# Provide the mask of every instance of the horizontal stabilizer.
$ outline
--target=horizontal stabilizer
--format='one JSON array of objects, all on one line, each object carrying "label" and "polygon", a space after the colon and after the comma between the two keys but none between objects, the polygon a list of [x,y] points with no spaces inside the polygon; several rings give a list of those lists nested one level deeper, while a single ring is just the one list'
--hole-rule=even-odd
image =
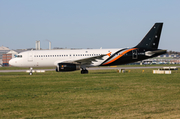
[{"label": "horizontal stabilizer", "polygon": [[166,50],[157,50],[155,51],[149,51],[145,52],[146,57],[147,56],[151,56],[155,54],[167,53],[166,52],[168,51]]}]

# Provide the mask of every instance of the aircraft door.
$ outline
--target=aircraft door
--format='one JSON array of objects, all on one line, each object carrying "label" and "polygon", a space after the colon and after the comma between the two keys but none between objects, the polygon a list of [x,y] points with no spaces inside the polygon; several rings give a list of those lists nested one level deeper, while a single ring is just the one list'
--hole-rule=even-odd
[{"label": "aircraft door", "polygon": [[137,59],[138,57],[137,50],[132,50],[132,59]]},{"label": "aircraft door", "polygon": [[28,61],[31,62],[33,61],[33,52],[29,52],[28,55]]}]

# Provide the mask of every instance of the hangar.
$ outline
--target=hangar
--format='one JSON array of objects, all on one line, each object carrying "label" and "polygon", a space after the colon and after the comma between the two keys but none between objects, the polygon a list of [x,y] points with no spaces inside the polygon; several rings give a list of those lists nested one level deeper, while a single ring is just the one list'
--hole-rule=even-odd
[{"label": "hangar", "polygon": [[15,55],[19,54],[17,53],[19,52],[16,52],[12,50],[11,51],[8,47],[2,46],[0,48],[0,65],[4,66],[8,66],[9,64],[9,60],[15,57]]}]

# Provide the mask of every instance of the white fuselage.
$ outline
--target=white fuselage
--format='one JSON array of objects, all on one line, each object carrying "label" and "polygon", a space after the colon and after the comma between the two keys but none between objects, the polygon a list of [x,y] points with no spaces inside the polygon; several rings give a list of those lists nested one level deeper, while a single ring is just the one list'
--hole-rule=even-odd
[{"label": "white fuselage", "polygon": [[[10,60],[10,65],[18,67],[46,67],[57,66],[58,63],[65,62],[72,62],[74,61],[83,59],[92,57],[97,56],[104,54],[107,54],[111,52],[112,54],[116,52],[121,49],[84,49],[80,50],[36,50],[26,51],[21,53],[17,55],[17,57]],[[97,60],[88,66],[98,66],[109,57],[108,55],[106,56],[104,56],[103,59],[99,60]]]}]

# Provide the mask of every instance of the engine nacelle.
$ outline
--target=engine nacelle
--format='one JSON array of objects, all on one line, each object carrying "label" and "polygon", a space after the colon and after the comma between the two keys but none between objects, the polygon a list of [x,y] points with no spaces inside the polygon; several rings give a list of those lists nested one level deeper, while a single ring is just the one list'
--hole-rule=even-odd
[{"label": "engine nacelle", "polygon": [[56,71],[58,72],[69,71],[73,71],[81,69],[80,68],[80,66],[76,64],[68,63],[58,63],[57,68],[56,66]]}]

